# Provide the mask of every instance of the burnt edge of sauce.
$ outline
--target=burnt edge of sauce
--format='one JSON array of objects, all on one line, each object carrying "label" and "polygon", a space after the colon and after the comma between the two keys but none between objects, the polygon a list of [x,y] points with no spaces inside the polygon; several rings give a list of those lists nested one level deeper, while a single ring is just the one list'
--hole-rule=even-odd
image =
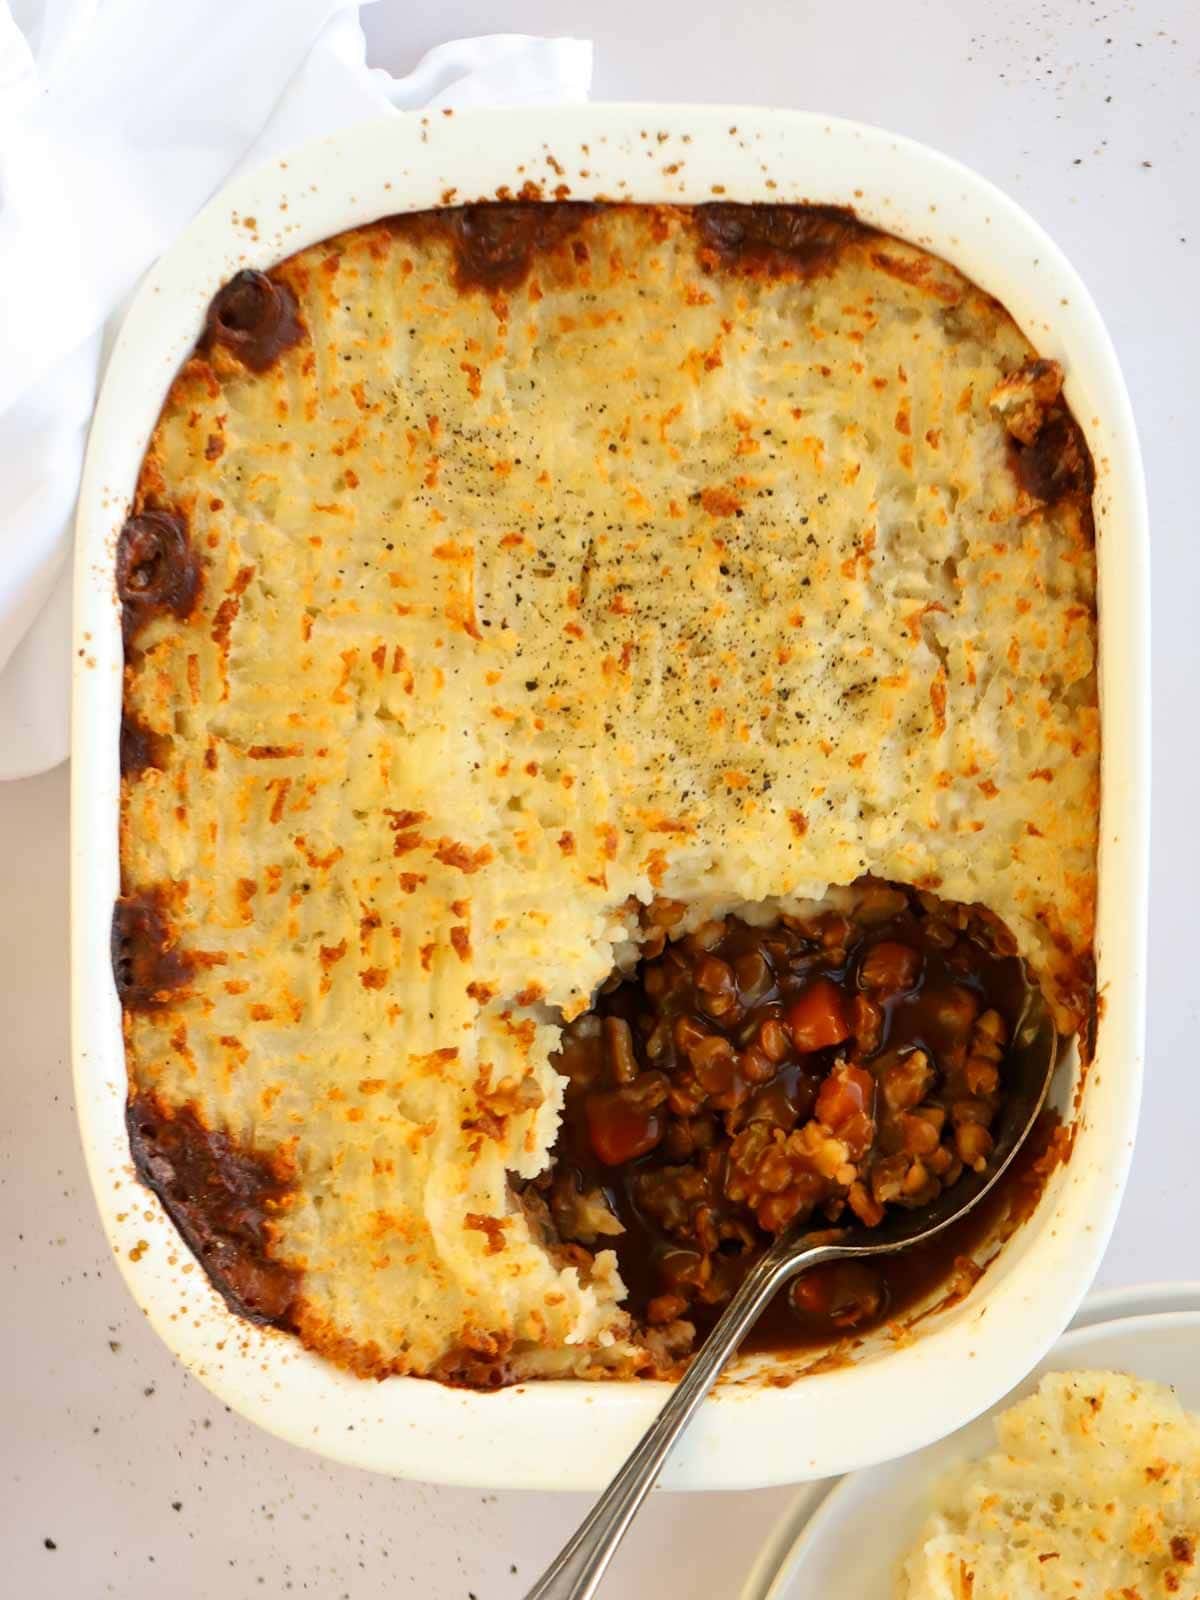
[{"label": "burnt edge of sauce", "polygon": [[1097,987],[1097,975],[1094,953],[1090,952],[1083,956],[1077,957],[1073,965],[1073,981],[1068,994],[1069,1003],[1081,1018],[1076,1040],[1081,1065],[1086,1069],[1091,1065],[1095,1057],[1099,1026],[1103,1009],[1102,1000]]},{"label": "burnt edge of sauce", "polygon": [[388,225],[397,235],[419,239],[440,235],[448,240],[454,260],[454,282],[458,292],[514,290],[527,278],[538,255],[552,250],[577,232],[598,207],[588,202],[519,200],[490,202],[396,215],[387,219]]},{"label": "burnt edge of sauce", "polygon": [[226,1133],[206,1128],[191,1105],[167,1109],[156,1094],[140,1091],[127,1104],[126,1121],[133,1163],[141,1182],[157,1196],[216,1289],[236,1313],[257,1324],[291,1329],[300,1274],[270,1256],[270,1220],[291,1190],[267,1155],[237,1148]]},{"label": "burnt edge of sauce", "polygon": [[1022,489],[1032,498],[1049,507],[1072,498],[1090,506],[1095,480],[1093,460],[1081,428],[1065,403],[1060,398],[1048,411],[1034,439],[1028,445],[1018,440],[1010,440],[1010,450],[1015,474]]},{"label": "burnt edge of sauce", "polygon": [[1014,391],[1024,401],[1005,414],[1010,465],[1022,492],[1033,503],[1050,507],[1064,501],[1078,502],[1088,530],[1092,533],[1091,500],[1095,483],[1094,461],[1080,426],[1062,396],[1063,369],[1056,362],[1033,356],[1007,377],[1001,388]]},{"label": "burnt edge of sauce", "polygon": [[300,342],[306,333],[296,298],[287,284],[255,270],[245,268],[219,289],[211,301],[198,348],[203,351],[220,344],[256,373],[266,372],[282,353]]},{"label": "burnt edge of sauce", "polygon": [[119,760],[121,776],[136,779],[148,769],[164,770],[167,764],[172,743],[170,736],[158,733],[149,728],[127,709],[122,716],[119,739]]},{"label": "burnt edge of sauce", "polygon": [[117,593],[122,605],[122,625],[126,644],[133,642],[143,626],[155,616],[168,611],[183,621],[193,612],[200,588],[199,562],[190,542],[186,518],[176,510],[149,509],[137,513],[125,521],[118,538],[115,564]]},{"label": "burnt edge of sauce", "polygon": [[[237,1150],[227,1134],[207,1129],[190,1104],[168,1111],[153,1093],[137,1093],[126,1108],[130,1147],[139,1177],[159,1198],[230,1308],[256,1323],[293,1328],[299,1273],[269,1257],[269,1219],[291,1187],[266,1154]],[[752,275],[809,277],[831,269],[846,245],[878,235],[849,208],[821,205],[744,205],[724,202],[690,207],[702,248],[702,265]],[[572,236],[599,206],[584,202],[498,201],[390,217],[387,222],[398,234],[440,233],[450,241],[458,291],[513,289],[526,279],[538,253],[551,251]],[[1016,1160],[983,1202],[935,1243],[889,1259],[884,1311],[854,1325],[855,1335],[869,1331],[929,1295],[969,1253],[995,1237],[1002,1241],[1033,1211],[1056,1161],[1067,1158],[1058,1142],[1062,1127],[1056,1113],[1046,1113]],[[185,618],[194,606],[200,578],[182,514],[149,508],[128,520],[118,542],[117,579],[128,640],[150,616],[165,609]],[[244,270],[221,289],[211,302],[199,350],[220,343],[260,373],[306,334],[292,290],[261,273]],[[190,978],[191,961],[173,945],[158,890],[123,897],[113,910],[113,974],[125,1009],[153,1009]],[[1009,438],[1010,462],[1024,492],[1044,504],[1079,499],[1088,518],[1095,477],[1091,454],[1073,414],[1060,398],[1048,407],[1032,440]],[[434,1376],[446,1383],[489,1389],[511,1382],[506,1350],[460,1347],[446,1357]],[[826,1345],[838,1335],[827,1326],[799,1329],[795,1310],[780,1294],[747,1348],[786,1350]],[[172,742],[129,715],[121,727],[121,771],[128,775],[163,766]],[[1079,1046],[1086,1061],[1095,1049],[1096,997],[1093,966],[1079,983],[1088,1000]],[[576,245],[576,260],[586,260],[586,246]]]},{"label": "burnt edge of sauce", "polygon": [[748,275],[811,277],[831,269],[843,249],[850,243],[876,236],[877,231],[862,222],[851,208],[832,205],[810,204],[785,205],[720,202],[696,206],[693,212],[707,267],[719,266]]},{"label": "burnt edge of sauce", "polygon": [[114,905],[111,938],[111,955],[114,980],[122,1008],[128,1011],[150,1011],[167,1004],[173,991],[185,986],[192,975],[192,963],[187,954],[178,948],[165,914],[162,890],[155,888],[123,895]]}]

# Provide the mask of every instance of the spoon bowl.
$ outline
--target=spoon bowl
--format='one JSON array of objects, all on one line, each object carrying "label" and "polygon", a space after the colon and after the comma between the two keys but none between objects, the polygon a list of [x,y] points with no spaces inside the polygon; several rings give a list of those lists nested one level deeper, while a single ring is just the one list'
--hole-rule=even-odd
[{"label": "spoon bowl", "polygon": [[[1044,1105],[1058,1058],[1058,1036],[1040,993],[1031,987],[1004,1061],[1004,1098],[992,1130],[994,1144],[982,1173],[966,1168],[958,1180],[927,1205],[913,1210],[890,1210],[880,1226],[869,1229],[861,1225],[821,1234],[821,1238],[837,1244],[839,1258],[860,1258],[895,1252],[929,1240],[969,1213],[997,1183],[1029,1136]],[[811,1235],[800,1230],[780,1236],[770,1253],[785,1243],[790,1254],[801,1250]]]}]

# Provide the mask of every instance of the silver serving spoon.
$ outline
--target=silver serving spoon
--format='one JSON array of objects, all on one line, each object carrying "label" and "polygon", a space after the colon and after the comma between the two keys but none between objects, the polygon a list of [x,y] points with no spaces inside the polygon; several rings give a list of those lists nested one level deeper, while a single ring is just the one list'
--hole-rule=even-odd
[{"label": "silver serving spoon", "polygon": [[840,1231],[834,1239],[826,1229],[815,1244],[798,1228],[782,1233],[752,1268],[696,1354],[666,1405],[570,1540],[528,1594],[525,1600],[589,1600],[671,1451],[749,1329],[778,1290],[804,1269],[842,1259],[862,1259],[897,1252],[928,1240],[969,1212],[995,1184],[1031,1131],[1045,1100],[1057,1058],[1057,1034],[1040,998],[1033,989],[1004,1064],[1006,1091],[993,1148],[984,1173],[968,1172],[926,1208],[893,1214],[875,1230],[858,1226]]}]

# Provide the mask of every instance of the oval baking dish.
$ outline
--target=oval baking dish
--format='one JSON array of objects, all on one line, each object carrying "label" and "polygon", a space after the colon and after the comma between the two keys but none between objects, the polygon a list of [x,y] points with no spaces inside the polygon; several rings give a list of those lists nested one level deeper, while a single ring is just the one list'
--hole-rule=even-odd
[{"label": "oval baking dish", "polygon": [[852,1363],[798,1377],[779,1359],[755,1357],[707,1405],[665,1478],[669,1487],[744,1487],[841,1473],[924,1445],[986,1408],[1025,1374],[1068,1322],[1089,1285],[1114,1220],[1132,1148],[1141,1076],[1145,939],[1147,720],[1146,518],[1139,452],[1123,381],[1100,317],[1075,273],[1040,229],[992,186],[939,154],[869,127],[804,114],[711,108],[615,106],[392,118],[319,142],[232,185],[209,205],[142,284],[114,351],[93,426],[80,502],[77,555],[73,812],[73,1026],[77,1101],[89,1168],[109,1240],[135,1297],[179,1359],[227,1403],[283,1437],[355,1464],[429,1480],[507,1487],[594,1489],[606,1481],[661,1402],[663,1386],[652,1382],[545,1382],[480,1394],[407,1377],[367,1383],[324,1363],[289,1338],[237,1319],[195,1265],[158,1201],[134,1180],[125,1123],[126,1071],[109,953],[112,906],[118,890],[117,813],[123,645],[113,583],[116,540],[164,393],[197,336],[214,289],[244,267],[265,268],[308,244],[386,214],[543,183],[549,195],[689,204],[712,199],[851,205],[865,221],[942,256],[1004,304],[1040,353],[1063,363],[1068,403],[1085,431],[1095,462],[1103,767],[1097,953],[1100,1018],[1095,1060],[1082,1085],[1074,1068],[1062,1077],[1056,1100],[1075,1130],[1071,1158],[1051,1175],[1038,1207],[963,1301],[924,1319],[911,1340],[868,1336]]}]

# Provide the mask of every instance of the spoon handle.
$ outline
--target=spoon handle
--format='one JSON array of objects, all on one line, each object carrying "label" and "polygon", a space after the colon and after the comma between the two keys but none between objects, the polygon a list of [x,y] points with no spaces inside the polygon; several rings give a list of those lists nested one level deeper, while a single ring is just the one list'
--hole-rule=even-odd
[{"label": "spoon handle", "polygon": [[617,1548],[672,1449],[728,1361],[771,1297],[786,1281],[807,1268],[840,1257],[844,1251],[838,1245],[822,1244],[799,1251],[785,1235],[754,1265],[695,1356],[665,1406],[573,1536],[527,1595],[526,1600],[590,1600]]}]

